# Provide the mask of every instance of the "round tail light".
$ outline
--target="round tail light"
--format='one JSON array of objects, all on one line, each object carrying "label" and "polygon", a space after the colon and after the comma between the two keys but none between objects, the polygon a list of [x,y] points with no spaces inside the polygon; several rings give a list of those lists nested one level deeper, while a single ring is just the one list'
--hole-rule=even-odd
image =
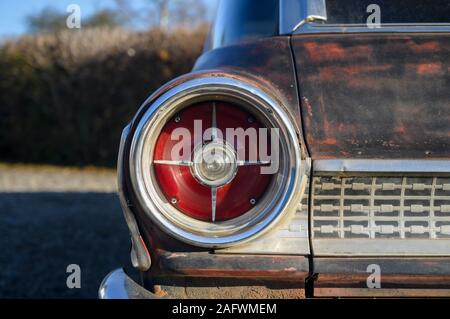
[{"label": "round tail light", "polygon": [[174,237],[191,244],[204,247],[225,247],[247,241],[263,233],[299,204],[295,202],[301,195],[301,180],[302,172],[300,152],[296,133],[289,117],[275,101],[259,89],[241,81],[223,77],[211,77],[191,80],[171,89],[161,96],[149,107],[140,120],[133,135],[130,153],[130,175],[133,188],[141,206],[151,219]]},{"label": "round tail light", "polygon": [[[256,134],[256,141],[251,141],[252,136],[248,136],[247,143],[234,143],[222,137],[212,136],[205,141],[195,136],[195,121],[202,124],[202,129],[199,133],[204,136],[207,129],[213,128],[223,133],[228,129],[257,132],[264,126],[255,119],[254,115],[236,105],[227,102],[213,101],[199,103],[189,106],[182,110],[164,126],[156,143],[152,168],[155,172],[156,181],[167,201],[184,214],[198,220],[217,222],[229,220],[241,216],[253,208],[269,187],[273,174],[262,174],[260,167],[264,162],[258,158],[253,164],[250,160],[250,143],[258,143],[261,137]],[[181,161],[173,157],[174,142],[172,138],[176,129],[187,129],[190,134],[189,149],[190,155],[187,160]],[[238,148],[244,148],[246,158],[238,162]]]}]

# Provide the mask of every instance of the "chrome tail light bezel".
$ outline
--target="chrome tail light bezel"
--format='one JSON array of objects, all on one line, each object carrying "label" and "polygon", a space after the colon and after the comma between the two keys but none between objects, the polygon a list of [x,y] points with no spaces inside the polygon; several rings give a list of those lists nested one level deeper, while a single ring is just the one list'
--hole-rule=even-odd
[{"label": "chrome tail light bezel", "polygon": [[[139,120],[131,140],[129,168],[132,187],[140,206],[149,218],[168,234],[186,243],[196,246],[208,248],[225,248],[246,242],[263,234],[295,210],[305,189],[301,179],[305,176],[306,164],[301,158],[301,152],[296,130],[291,117],[278,101],[254,85],[234,78],[221,76],[211,76],[192,79],[171,88],[154,101]],[[267,124],[279,129],[281,152],[280,169],[282,169],[271,187],[272,194],[268,195],[250,211],[239,217],[228,221],[213,223],[196,220],[181,213],[170,204],[158,188],[151,166],[154,146],[162,128],[179,110],[191,104],[211,100],[217,100],[236,103],[260,117]]]}]

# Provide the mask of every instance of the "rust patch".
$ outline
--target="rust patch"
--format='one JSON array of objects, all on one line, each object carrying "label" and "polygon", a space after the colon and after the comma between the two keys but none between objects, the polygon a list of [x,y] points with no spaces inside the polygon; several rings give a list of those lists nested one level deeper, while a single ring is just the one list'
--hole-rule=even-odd
[{"label": "rust patch", "polygon": [[368,56],[372,51],[372,47],[365,45],[354,46],[350,52],[345,48],[343,48],[340,44],[334,43],[327,43],[323,44],[315,42],[308,42],[304,44],[307,52],[309,56],[313,61],[318,62],[336,61],[343,60],[350,58],[354,59]]},{"label": "rust patch", "polygon": [[408,41],[409,49],[415,53],[421,53],[434,52],[440,49],[440,45],[438,42],[434,41],[427,42],[421,43],[417,43],[411,40],[412,41]]},{"label": "rust patch", "polygon": [[337,140],[334,138],[327,138],[323,140],[320,141],[324,144],[327,145],[335,145],[337,144]]},{"label": "rust patch", "polygon": [[402,123],[401,122],[398,126],[393,129],[393,133],[398,135],[399,134],[404,134],[406,133],[406,129],[404,124]]},{"label": "rust patch", "polygon": [[443,69],[441,63],[427,63],[425,64],[421,64],[417,65],[417,73],[420,75],[435,75],[441,73]]},{"label": "rust patch", "polygon": [[320,67],[319,70],[318,79],[325,81],[346,80],[341,77],[344,75],[347,77],[362,76],[369,74],[373,76],[377,76],[373,73],[380,72],[385,72],[392,68],[392,65],[351,65],[349,66],[332,66]]},{"label": "rust patch", "polygon": [[249,255],[231,255],[211,254],[206,252],[202,253],[174,253],[158,250],[157,253],[158,268],[163,272],[175,276],[199,277],[234,278],[286,278],[286,280],[302,280],[308,276],[308,264],[305,257],[297,256]]},{"label": "rust patch", "polygon": [[345,51],[340,45],[333,43],[321,45],[317,43],[312,42],[304,44],[306,48],[310,57],[315,61],[321,61],[333,59],[341,59],[345,57]]}]

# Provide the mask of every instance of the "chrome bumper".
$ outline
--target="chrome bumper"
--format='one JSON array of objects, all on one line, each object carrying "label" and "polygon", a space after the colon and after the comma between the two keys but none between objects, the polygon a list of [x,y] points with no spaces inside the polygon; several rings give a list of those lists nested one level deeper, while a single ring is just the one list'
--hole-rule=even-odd
[{"label": "chrome bumper", "polygon": [[117,269],[108,274],[103,281],[100,286],[99,291],[99,298],[102,299],[160,299],[156,295],[148,291],[138,284],[125,273],[123,269]]}]

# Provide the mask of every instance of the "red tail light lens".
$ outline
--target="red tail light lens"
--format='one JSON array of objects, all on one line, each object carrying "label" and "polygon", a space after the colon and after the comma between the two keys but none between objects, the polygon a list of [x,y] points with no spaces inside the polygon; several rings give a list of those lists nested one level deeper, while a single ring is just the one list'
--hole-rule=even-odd
[{"label": "red tail light lens", "polygon": [[[190,151],[194,156],[199,145],[207,148],[209,144],[201,139],[207,129],[216,128],[225,135],[228,129],[242,129],[246,131],[252,127],[257,133],[263,126],[253,115],[234,104],[221,102],[203,102],[188,107],[182,110],[170,121],[165,125],[156,143],[153,162],[155,174],[160,187],[167,200],[176,208],[188,216],[200,220],[213,222],[230,220],[242,215],[251,209],[265,193],[271,181],[273,176],[261,173],[260,165],[252,165],[233,167],[233,163],[226,163],[222,165],[212,162],[209,168],[203,163],[193,167],[180,165],[171,161],[171,152],[178,141],[174,141],[172,137],[175,130],[181,128],[187,129],[191,134]],[[207,185],[208,180],[202,184],[202,178],[197,178],[198,175],[209,175],[211,182],[225,176],[224,185],[214,186]],[[255,141],[248,141],[242,146],[235,140],[233,144],[237,147],[244,147],[246,156],[245,160],[250,162],[249,153],[249,143]],[[202,132],[194,132],[194,120],[202,124]],[[194,168],[198,166],[205,172],[197,172]],[[195,136],[195,133],[201,133],[201,136]],[[213,126],[213,119],[217,122]],[[232,175],[227,180],[227,175]],[[236,148],[232,151],[238,152]]]}]

